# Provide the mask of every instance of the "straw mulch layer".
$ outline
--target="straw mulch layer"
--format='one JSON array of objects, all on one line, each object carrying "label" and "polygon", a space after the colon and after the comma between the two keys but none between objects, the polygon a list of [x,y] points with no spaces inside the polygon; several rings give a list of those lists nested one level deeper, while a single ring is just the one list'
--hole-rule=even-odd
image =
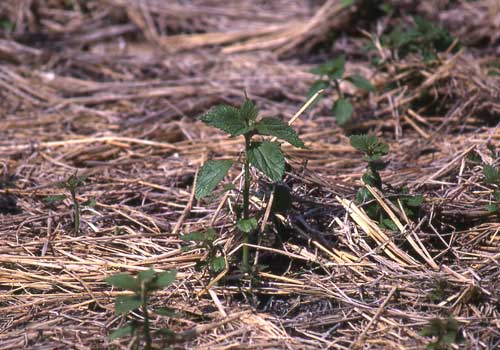
[{"label": "straw mulch layer", "polygon": [[[154,296],[152,305],[176,307],[179,318],[153,317],[153,328],[168,327],[178,334],[169,346],[178,349],[422,349],[433,340],[420,334],[431,319],[452,317],[459,323],[460,349],[497,349],[500,345],[500,216],[486,210],[495,187],[484,182],[483,167],[487,164],[499,166],[500,132],[500,81],[498,74],[500,15],[498,1],[393,1],[396,17],[374,17],[366,2],[346,8],[341,1],[257,1],[64,0],[10,1],[0,2],[0,260],[0,349],[130,349],[130,339],[109,340],[108,335],[127,321],[114,313],[114,297],[125,293],[107,286],[103,278],[119,272],[178,269],[176,284]],[[217,242],[233,267],[237,265],[241,237],[233,227],[240,186],[213,200],[194,201],[193,186],[199,166],[206,160],[241,156],[241,139],[231,139],[199,122],[196,117],[217,103],[240,104],[246,91],[266,115],[290,119],[300,108],[315,77],[309,71],[314,65],[344,52],[348,58],[347,71],[366,75],[379,91],[367,95],[347,85],[342,88],[356,97],[354,119],[341,129],[329,114],[329,98],[303,113],[294,125],[308,149],[300,150],[284,145],[290,165],[282,184],[292,190],[293,208],[283,215],[265,215],[262,237],[252,248],[255,261],[268,267],[257,271],[251,283],[232,268],[206,290],[214,276],[195,270],[196,263],[206,257],[203,250],[186,251],[179,235],[214,226],[220,237]],[[414,55],[390,63],[388,71],[380,72],[370,62],[377,49],[367,52],[368,35],[398,20],[408,26],[414,13],[439,22],[463,43],[463,47],[443,53],[429,65]],[[398,230],[381,229],[354,201],[367,162],[349,144],[349,134],[373,133],[389,144],[388,165],[382,173],[385,191],[373,193],[398,225]],[[74,234],[71,201],[47,202],[46,197],[68,193],[57,184],[75,172],[88,178],[76,197],[81,203],[94,198],[96,206],[83,206],[80,235]],[[402,186],[426,199],[417,217],[409,218],[387,200]],[[264,217],[273,185],[255,172],[251,212]],[[235,167],[231,180],[240,173]]]}]

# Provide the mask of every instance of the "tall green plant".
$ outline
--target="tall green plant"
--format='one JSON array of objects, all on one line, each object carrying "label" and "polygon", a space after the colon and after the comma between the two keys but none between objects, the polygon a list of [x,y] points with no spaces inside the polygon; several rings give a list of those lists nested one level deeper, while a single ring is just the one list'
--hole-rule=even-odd
[{"label": "tall green plant", "polygon": [[[280,119],[271,117],[258,119],[259,110],[251,100],[246,99],[240,107],[235,107],[227,105],[219,105],[213,108],[205,114],[201,116],[201,120],[208,125],[219,129],[234,137],[242,136],[244,140],[244,151],[243,168],[244,174],[242,216],[238,217],[236,226],[243,234],[243,243],[249,243],[251,236],[257,227],[257,219],[250,216],[250,195],[251,177],[250,170],[251,166],[257,169],[273,181],[281,181],[285,171],[285,157],[281,149],[281,143],[261,138],[256,139],[255,136],[270,136],[285,141],[298,148],[305,148],[304,144],[293,129]],[[210,195],[226,175],[233,164],[234,160],[208,160],[201,168],[195,190],[195,198],[200,199]],[[242,258],[242,270],[249,271],[249,247],[244,244]]]},{"label": "tall green plant", "polygon": [[[129,335],[135,335],[142,332],[144,339],[144,350],[151,350],[152,346],[152,339],[150,321],[150,316],[148,308],[149,299],[152,292],[163,289],[171,285],[175,280],[177,272],[174,270],[162,272],[157,272],[152,269],[141,272],[135,277],[127,273],[116,274],[105,279],[106,282],[114,287],[133,292],[133,295],[117,296],[115,302],[115,313],[123,315],[135,310],[140,310],[144,319],[142,324],[136,320],[131,321],[125,326],[116,330],[110,335],[110,339],[114,339]],[[171,316],[173,312],[167,308],[159,308],[154,311],[160,315]],[[167,329],[159,329],[160,335],[172,335],[173,333]],[[136,349],[139,349],[139,342],[136,342]]]}]

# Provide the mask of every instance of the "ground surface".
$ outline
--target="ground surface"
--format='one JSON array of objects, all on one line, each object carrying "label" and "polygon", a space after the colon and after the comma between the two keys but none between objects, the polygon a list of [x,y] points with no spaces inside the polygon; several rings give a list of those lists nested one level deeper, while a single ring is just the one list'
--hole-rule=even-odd
[{"label": "ground surface", "polygon": [[[177,283],[156,296],[153,304],[177,307],[180,318],[154,317],[153,328],[167,326],[178,334],[173,349],[346,349],[361,346],[372,349],[422,349],[434,339],[419,334],[431,319],[452,317],[458,322],[460,343],[452,346],[464,349],[494,349],[500,347],[500,218],[484,208],[492,202],[495,185],[484,182],[483,167],[500,163],[492,146],[500,146],[500,81],[498,77],[500,13],[497,1],[397,1],[392,20],[360,4],[344,8],[340,1],[177,1],[73,0],[7,1],[0,2],[0,321],[0,349],[128,349],[130,340],[108,340],[107,335],[125,321],[114,313],[113,297],[123,293],[104,283],[104,278],[118,272],[136,272],[152,267],[159,270],[178,269]],[[185,252],[178,235],[214,226],[222,248],[233,267],[237,262],[241,238],[233,227],[240,182],[235,181],[236,189],[214,200],[193,201],[192,190],[196,172],[204,160],[239,156],[242,140],[230,139],[197,121],[198,116],[216,103],[241,104],[245,91],[260,107],[263,115],[290,119],[307,99],[308,90],[315,78],[309,71],[314,66],[340,54],[348,56],[347,71],[364,75],[378,88],[376,93],[366,94],[347,85],[341,87],[354,96],[354,119],[341,129],[330,115],[331,96],[307,111],[293,124],[308,149],[284,146],[291,165],[282,183],[292,189],[293,209],[280,216],[271,215],[258,246],[258,262],[266,266],[251,285],[232,268],[208,293],[201,293],[212,278],[193,268],[204,256],[204,250]],[[381,172],[385,185],[380,202],[403,186],[426,199],[417,216],[408,219],[396,208],[389,208],[401,223],[397,230],[382,229],[352,202],[362,183],[360,179],[366,165],[361,154],[349,145],[349,134],[370,132],[389,144],[388,166]],[[439,60],[427,63],[415,55],[390,63],[384,72],[369,63],[378,52],[363,49],[371,41],[361,31],[376,33],[392,26],[393,20],[409,26],[415,13],[440,23],[461,41],[462,48],[441,53]],[[47,202],[46,197],[68,193],[57,184],[76,171],[87,178],[77,197],[80,203],[95,198],[96,206],[82,206],[81,233],[74,233],[71,201]],[[252,213],[263,213],[270,197],[270,182],[255,172]],[[278,240],[276,230],[287,233]],[[236,167],[229,180],[240,173]]]}]

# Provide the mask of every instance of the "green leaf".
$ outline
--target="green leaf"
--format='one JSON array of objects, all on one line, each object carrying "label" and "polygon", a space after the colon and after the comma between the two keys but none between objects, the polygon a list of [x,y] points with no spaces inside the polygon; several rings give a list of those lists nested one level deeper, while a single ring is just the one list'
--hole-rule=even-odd
[{"label": "green leaf", "polygon": [[138,295],[133,295],[131,296],[117,296],[115,300],[115,312],[118,314],[124,314],[136,309],[137,309],[142,305],[140,296]]},{"label": "green leaf", "polygon": [[490,184],[495,184],[500,183],[500,169],[496,170],[493,166],[489,165],[484,165],[483,169],[483,173],[485,177],[486,182]]},{"label": "green leaf", "polygon": [[169,286],[174,282],[176,278],[177,272],[176,270],[169,270],[171,271],[166,271],[157,273],[157,276],[153,284],[154,289],[160,290],[165,288]]},{"label": "green leaf", "polygon": [[223,178],[225,177],[233,163],[231,160],[208,160],[203,166],[200,171],[196,185],[195,194],[196,199],[200,199],[207,196],[211,194],[212,192]]},{"label": "green leaf", "polygon": [[243,232],[248,233],[249,233],[256,229],[258,226],[257,220],[254,218],[251,218],[247,219],[242,219],[238,220],[237,224],[237,228]]},{"label": "green leaf", "polygon": [[500,203],[500,191],[494,191],[493,193],[493,197],[494,197],[496,201]]},{"label": "green leaf", "polygon": [[353,5],[355,2],[355,0],[341,0],[341,5],[343,5],[345,7]]},{"label": "green leaf", "polygon": [[351,82],[351,83],[357,87],[366,91],[374,92],[376,91],[373,85],[366,79],[359,75],[355,75],[348,77],[345,79]]},{"label": "green leaf", "polygon": [[345,124],[351,117],[353,112],[353,107],[347,98],[339,98],[334,104],[332,108],[332,115],[336,118],[337,122],[341,125]]},{"label": "green leaf", "polygon": [[377,188],[381,188],[382,184],[382,181],[379,173],[378,172],[374,172],[370,170],[368,170],[363,174],[362,179],[362,181],[366,184]]},{"label": "green leaf", "polygon": [[[308,99],[312,97],[314,94],[323,89],[325,89],[329,87],[329,82],[326,80],[316,80],[311,86],[308,92]],[[321,96],[314,102],[317,103],[322,96]]]},{"label": "green leaf", "polygon": [[389,218],[382,219],[381,226],[393,231],[398,231],[398,227],[397,226],[393,221],[393,220]]},{"label": "green leaf", "polygon": [[363,187],[358,190],[355,201],[358,204],[362,204],[369,201],[373,199],[373,196],[369,190],[365,187]]},{"label": "green leaf", "polygon": [[114,331],[110,334],[108,338],[111,340],[117,339],[125,336],[132,335],[134,332],[136,328],[136,327],[130,324],[127,325]]},{"label": "green leaf", "polygon": [[345,67],[345,57],[346,56],[342,55],[330,61],[323,64],[318,67],[311,70],[311,73],[318,75],[324,75],[328,76],[331,80],[337,79],[341,79],[344,73]]},{"label": "green leaf", "polygon": [[296,147],[301,148],[305,148],[304,143],[300,139],[294,129],[288,125],[288,124],[277,118],[264,118],[254,125],[258,133],[262,135],[274,136],[287,142]]},{"label": "green leaf", "polygon": [[249,121],[253,121],[257,118],[259,111],[254,102],[248,99],[246,99],[244,103],[239,110],[239,114],[242,119],[245,120]]},{"label": "green leaf", "polygon": [[[351,146],[352,146],[360,151],[365,153],[368,157],[378,156],[378,158],[383,155],[387,154],[389,149],[387,144],[379,141],[377,137],[370,135],[351,135],[350,138],[350,142]],[[374,158],[370,160],[375,160]]]},{"label": "green leaf", "polygon": [[213,242],[217,237],[216,231],[212,228],[210,228],[206,230],[201,232],[194,232],[190,233],[180,236],[180,239],[184,241],[206,242]]},{"label": "green leaf", "polygon": [[405,204],[411,207],[419,207],[423,204],[424,200],[424,197],[421,195],[414,195],[416,196],[412,196],[404,197],[403,200],[404,204]]},{"label": "green leaf", "polygon": [[57,201],[62,201],[67,198],[66,197],[65,195],[54,195],[52,196],[48,196],[43,198],[43,201],[48,203],[59,202]]},{"label": "green leaf", "polygon": [[273,181],[280,181],[284,175],[285,169],[285,159],[280,147],[279,143],[267,141],[262,142],[256,142],[252,143],[248,152],[248,157],[251,164],[266,175]]},{"label": "green leaf", "polygon": [[156,272],[152,269],[150,269],[143,271],[139,272],[137,276],[137,281],[138,279],[139,283],[143,283],[144,282],[146,284],[150,283],[156,276]]},{"label": "green leaf", "polygon": [[232,137],[244,134],[252,129],[250,126],[249,128],[240,114],[240,110],[234,107],[226,105],[220,105],[214,107],[209,111],[205,114],[200,117],[201,120],[208,125],[215,127],[224,131],[232,136]]},{"label": "green leaf", "polygon": [[495,212],[499,211],[500,207],[496,204],[491,203],[485,206],[486,210],[490,213],[497,213]]},{"label": "green leaf", "polygon": [[215,273],[217,273],[221,271],[226,267],[225,260],[223,256],[218,256],[220,257],[213,257],[210,262],[210,266],[211,270]]},{"label": "green leaf", "polygon": [[105,280],[105,282],[115,287],[126,290],[132,291],[136,291],[140,290],[140,285],[138,280],[132,276],[126,273],[119,273],[121,274],[117,274],[107,277]]}]

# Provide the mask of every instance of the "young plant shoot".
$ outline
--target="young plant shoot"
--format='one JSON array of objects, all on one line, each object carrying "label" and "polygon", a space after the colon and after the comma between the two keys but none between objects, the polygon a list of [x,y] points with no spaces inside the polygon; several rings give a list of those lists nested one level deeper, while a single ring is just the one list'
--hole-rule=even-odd
[{"label": "young plant shoot", "polygon": [[346,61],[345,56],[342,55],[334,59],[311,70],[311,73],[321,76],[320,78],[313,83],[309,91],[309,96],[313,96],[318,90],[332,88],[336,91],[338,98],[333,103],[331,113],[336,119],[339,125],[343,125],[347,123],[353,114],[354,109],[349,99],[339,86],[342,80],[349,82],[358,88],[367,91],[373,92],[375,89],[371,83],[366,79],[359,75],[353,75],[345,76],[345,65]]},{"label": "young plant shoot", "polygon": [[[383,189],[383,183],[379,172],[385,168],[386,164],[381,158],[389,153],[389,148],[387,144],[380,141],[377,137],[370,135],[351,135],[350,140],[351,146],[364,153],[363,160],[367,161],[368,165],[366,170],[362,177],[363,182],[382,191]],[[381,226],[388,229],[394,230],[398,229],[396,225],[374,198],[367,188],[365,187],[359,189],[356,195],[356,202],[359,204],[366,204],[365,209],[368,216],[374,220],[378,220]],[[413,196],[409,195],[407,189],[403,189],[397,194],[392,196],[392,201],[395,206],[399,208],[398,199],[408,218],[414,218],[424,199],[421,195]]]},{"label": "young plant shoot", "polygon": [[[129,335],[133,336],[142,333],[144,338],[144,350],[152,350],[152,339],[150,327],[150,318],[148,309],[148,305],[150,294],[155,291],[164,289],[172,284],[175,280],[177,272],[174,270],[162,272],[157,272],[152,269],[140,272],[136,277],[129,274],[124,273],[113,275],[105,279],[106,282],[114,287],[133,292],[132,295],[117,296],[115,300],[115,312],[121,315],[125,315],[137,309],[141,310],[144,320],[141,328],[141,323],[136,320],[131,321],[125,326],[116,330],[110,335],[110,339],[114,339]],[[173,314],[172,310],[167,308],[157,308],[154,312],[160,315],[169,316]],[[159,334],[170,336],[174,334],[169,329],[160,329]],[[139,348],[138,341],[135,348]]]},{"label": "young plant shoot", "polygon": [[[261,138],[255,140],[254,136],[268,136],[285,141],[298,148],[305,148],[304,144],[299,138],[296,132],[288,124],[277,118],[269,117],[258,119],[259,112],[255,104],[250,100],[246,99],[242,106],[238,108],[226,105],[219,105],[213,108],[205,114],[201,116],[201,120],[206,124],[224,131],[232,137],[244,136],[244,156],[243,165],[244,177],[242,210],[243,215],[237,218],[236,226],[243,234],[243,243],[249,243],[251,235],[257,229],[257,219],[250,216],[250,192],[251,180],[250,167],[253,167],[265,175],[274,182],[282,180],[285,170],[285,157],[281,149],[281,143]],[[195,190],[195,198],[200,199],[210,195],[226,175],[233,164],[233,160],[209,160],[201,168]],[[243,271],[249,271],[249,247],[244,244],[241,267]]]}]

